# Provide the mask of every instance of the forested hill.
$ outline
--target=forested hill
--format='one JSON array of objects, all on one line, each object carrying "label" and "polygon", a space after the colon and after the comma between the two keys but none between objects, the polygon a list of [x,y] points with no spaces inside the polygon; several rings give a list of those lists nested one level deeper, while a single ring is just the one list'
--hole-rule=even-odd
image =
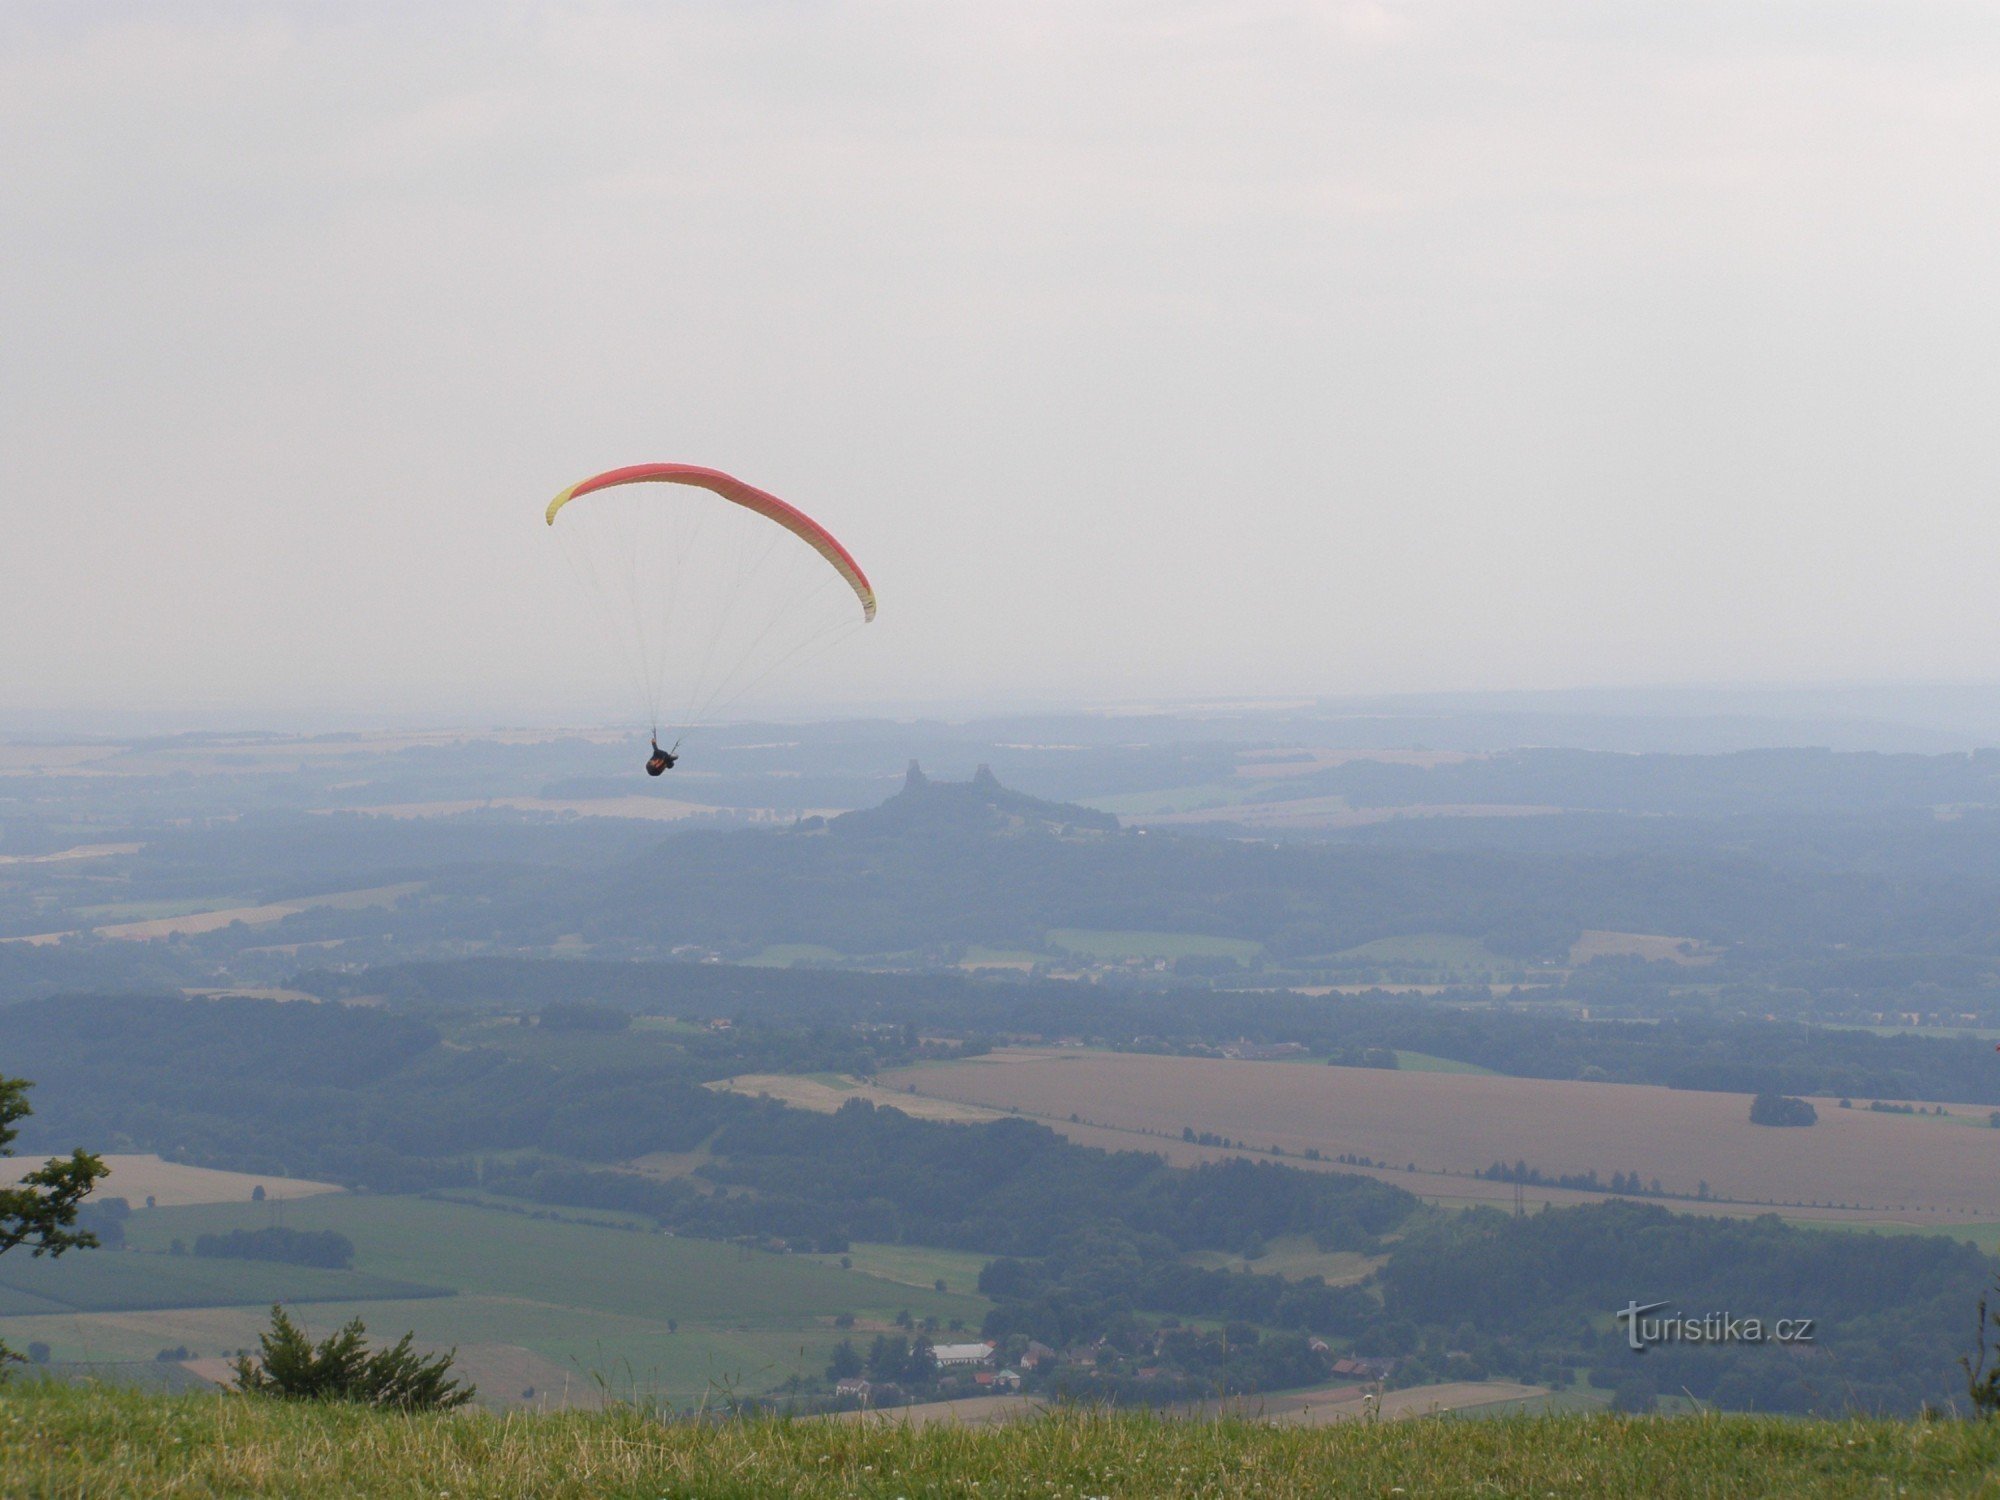
[{"label": "forested hill", "polygon": [[[1473,940],[1491,965],[1567,967],[1584,931],[1661,935],[1707,948],[1709,982],[1765,987],[1744,1010],[1791,1014],[1797,992],[1871,991],[1853,1011],[1984,1011],[2000,991],[2000,813],[1984,808],[1991,757],[1834,756],[1800,751],[1697,759],[1521,752],[1428,767],[1363,761],[1207,787],[1232,797],[1317,795],[1355,807],[1531,802],[1613,809],[1518,818],[1418,817],[1289,842],[1120,826],[1108,813],[1011,789],[988,772],[960,782],[909,775],[902,790],[871,809],[779,827],[664,831],[658,824],[614,819],[514,818],[495,812],[407,820],[283,811],[141,829],[136,852],[87,864],[18,865],[0,886],[0,937],[75,930],[70,944],[0,949],[0,1001],[56,990],[215,985],[214,970],[253,952],[230,978],[276,980],[277,945],[340,944],[343,964],[409,956],[591,949],[600,957],[659,958],[686,944],[739,960],[779,945],[813,945],[879,967],[959,962],[973,945],[1059,959],[1058,929],[1212,940],[1297,976],[1383,938],[1438,935]],[[84,935],[115,911],[251,907],[337,894],[268,928],[222,929],[183,946],[93,942]],[[1864,814],[1799,811],[1849,792]]]},{"label": "forested hill", "polygon": [[958,836],[1035,831],[1058,834],[1114,831],[1120,826],[1116,816],[1076,804],[1050,802],[1002,786],[988,765],[981,764],[970,782],[931,781],[913,759],[900,792],[877,807],[850,812],[833,819],[829,827],[836,836]]},{"label": "forested hill", "polygon": [[[1462,997],[1351,996],[1334,1005],[1315,995],[1065,980],[976,978],[957,972],[886,973],[670,962],[636,963],[479,958],[297,975],[296,986],[329,999],[380,998],[392,1009],[447,1018],[456,1013],[533,1012],[550,1004],[578,999],[632,1013],[731,1020],[740,1031],[774,1028],[858,1028],[960,1038],[973,1045],[997,1038],[1050,1041],[1071,1037],[1113,1049],[1197,1053],[1240,1040],[1301,1044],[1310,1055],[1359,1060],[1401,1050],[1442,1057],[1518,1077],[1600,1080],[1748,1094],[1761,1092],[2000,1104],[2000,1073],[1991,1042],[1972,1036],[1885,1035],[1783,1021],[1693,1015],[1626,1021],[1469,1008]],[[0,1011],[0,1041],[9,1036],[11,1020],[25,1032],[58,1023],[64,1011],[60,1002],[12,1017]]]},{"label": "forested hill", "polygon": [[1504,804],[1694,817],[1788,813],[1851,816],[1894,810],[2000,806],[2000,749],[1941,755],[1845,753],[1805,748],[1749,750],[1723,755],[1616,754],[1585,750],[1541,748],[1444,759],[1430,765],[1357,758],[1275,783],[1265,795],[1272,800],[1337,794],[1353,806]]},{"label": "forested hill", "polygon": [[[1857,1407],[1903,1411],[1952,1397],[1965,1316],[1993,1263],[1947,1236],[1869,1236],[1679,1215],[1628,1202],[1520,1217],[1428,1215],[1402,1186],[1301,1162],[1240,1159],[1176,1169],[1151,1152],[1095,1150],[1022,1118],[963,1124],[921,1120],[857,1097],[829,1116],[702,1086],[746,1071],[865,1071],[937,1047],[906,1028],[798,1031],[635,1024],[580,1001],[546,1004],[535,1017],[472,1016],[425,1024],[378,1007],[262,1001],[63,997],[0,1009],[0,1058],[36,1081],[27,1148],[159,1151],[197,1163],[316,1177],[381,1191],[501,1194],[518,1206],[637,1213],[678,1234],[838,1253],[858,1241],[941,1247],[999,1257],[981,1276],[987,1338],[1025,1336],[1064,1348],[1106,1337],[1136,1358],[1164,1348],[1189,1373],[1210,1355],[1156,1317],[1247,1320],[1275,1331],[1226,1373],[1234,1391],[1311,1383],[1311,1335],[1354,1339],[1359,1352],[1398,1358],[1406,1377],[1447,1378],[1477,1369],[1546,1384],[1585,1367],[1602,1387],[1660,1370],[1704,1399],[1796,1411]],[[1809,1367],[1782,1350],[1742,1349],[1694,1370],[1624,1349],[1606,1316],[1635,1295],[1819,1319],[1825,1335]],[[1250,1258],[1281,1238],[1309,1239],[1318,1251],[1387,1256],[1374,1288],[1200,1266],[1188,1257],[1221,1251]],[[687,1178],[630,1171],[634,1157],[701,1152]]]},{"label": "forested hill", "polygon": [[[845,953],[892,953],[969,943],[1039,947],[1050,928],[1145,929],[1249,939],[1282,960],[1331,954],[1396,933],[1445,932],[1477,938],[1505,957],[1562,959],[1583,929],[1676,934],[1719,946],[1749,945],[1768,952],[1927,947],[2000,955],[2000,871],[1841,868],[1761,858],[1727,846],[1661,851],[1576,851],[1267,844],[1131,830],[1075,836],[1041,823],[941,833],[936,822],[887,817],[787,832],[690,832],[597,878],[568,876],[497,892],[466,917],[468,938],[505,930],[518,942],[543,943],[569,932],[595,943],[668,946],[690,942],[748,955],[767,943],[823,944]],[[841,836],[847,827],[879,836]]]}]

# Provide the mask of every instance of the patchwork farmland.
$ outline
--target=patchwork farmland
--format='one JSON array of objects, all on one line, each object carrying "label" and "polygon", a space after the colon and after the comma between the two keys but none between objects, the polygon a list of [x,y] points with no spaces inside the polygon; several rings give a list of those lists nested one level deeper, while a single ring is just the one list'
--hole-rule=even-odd
[{"label": "patchwork farmland", "polygon": [[1746,1096],[1629,1085],[1334,1067],[1304,1062],[1258,1062],[1059,1050],[1011,1049],[963,1062],[885,1073],[882,1085],[942,1100],[1041,1117],[1086,1144],[1158,1149],[1190,1130],[1241,1142],[1252,1151],[1362,1156],[1394,1168],[1393,1178],[1429,1197],[1443,1173],[1463,1177],[1497,1162],[1523,1162],[1547,1175],[1635,1173],[1674,1194],[1696,1195],[1706,1183],[1710,1198],[1773,1208],[1840,1209],[1923,1225],[2000,1218],[2000,1135],[1984,1106],[1947,1105],[1945,1116],[1881,1113],[1820,1099],[1817,1126],[1786,1129],[1751,1125]]}]

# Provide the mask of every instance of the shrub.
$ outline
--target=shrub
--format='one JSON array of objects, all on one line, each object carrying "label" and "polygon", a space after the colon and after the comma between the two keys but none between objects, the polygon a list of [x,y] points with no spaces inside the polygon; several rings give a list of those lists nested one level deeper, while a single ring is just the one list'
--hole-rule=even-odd
[{"label": "shrub", "polygon": [[261,1358],[239,1357],[234,1366],[238,1388],[247,1393],[285,1399],[349,1401],[376,1407],[410,1411],[452,1409],[471,1401],[476,1389],[448,1376],[457,1351],[421,1357],[412,1350],[413,1334],[407,1333],[392,1347],[370,1352],[365,1342],[365,1327],[358,1317],[316,1345],[279,1305],[272,1308],[272,1327],[260,1336]]},{"label": "shrub", "polygon": [[1811,1126],[1817,1122],[1817,1110],[1808,1101],[1793,1097],[1766,1093],[1755,1096],[1750,1109],[1751,1123],[1768,1126]]}]

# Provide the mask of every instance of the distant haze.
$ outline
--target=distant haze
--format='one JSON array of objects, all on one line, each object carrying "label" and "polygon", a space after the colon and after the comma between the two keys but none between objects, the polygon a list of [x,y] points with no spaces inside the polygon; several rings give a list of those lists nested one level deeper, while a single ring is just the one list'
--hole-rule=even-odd
[{"label": "distant haze", "polygon": [[1966,4],[447,4],[10,4],[0,10],[0,639],[0,715],[206,713],[283,725],[368,713],[616,716],[630,711],[539,517],[557,488],[609,465],[674,458],[728,468],[821,516],[875,575],[881,618],[766,706],[1535,689],[1680,683],[2000,680],[2000,277],[2000,15]]}]

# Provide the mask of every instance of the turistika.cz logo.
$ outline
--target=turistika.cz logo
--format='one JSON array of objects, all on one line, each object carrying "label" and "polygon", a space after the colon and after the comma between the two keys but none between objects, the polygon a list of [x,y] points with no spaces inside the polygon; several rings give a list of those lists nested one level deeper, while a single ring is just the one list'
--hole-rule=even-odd
[{"label": "turistika.cz logo", "polygon": [[1666,1300],[1643,1305],[1633,1301],[1614,1315],[1625,1329],[1629,1349],[1642,1353],[1651,1346],[1673,1343],[1692,1345],[1732,1343],[1811,1344],[1814,1340],[1815,1318],[1786,1318],[1771,1320],[1713,1312],[1698,1318],[1677,1315],[1651,1316],[1670,1306]]}]

